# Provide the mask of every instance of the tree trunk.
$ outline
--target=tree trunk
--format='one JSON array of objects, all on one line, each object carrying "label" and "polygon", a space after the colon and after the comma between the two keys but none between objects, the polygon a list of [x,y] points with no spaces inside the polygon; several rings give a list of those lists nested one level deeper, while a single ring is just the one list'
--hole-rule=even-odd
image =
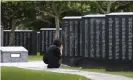
[{"label": "tree trunk", "polygon": [[110,13],[111,8],[112,4],[114,1],[109,1],[109,3],[107,7],[107,11],[106,14]]},{"label": "tree trunk", "polygon": [[9,46],[14,46],[15,44],[15,40],[14,42],[15,34],[14,36],[15,32],[14,32],[16,28],[15,23],[16,25],[16,20],[12,20],[12,26],[10,35],[9,42]]},{"label": "tree trunk", "polygon": [[56,30],[56,33],[55,38],[59,38],[60,34],[59,35],[60,29],[60,22],[59,17],[55,17]]}]

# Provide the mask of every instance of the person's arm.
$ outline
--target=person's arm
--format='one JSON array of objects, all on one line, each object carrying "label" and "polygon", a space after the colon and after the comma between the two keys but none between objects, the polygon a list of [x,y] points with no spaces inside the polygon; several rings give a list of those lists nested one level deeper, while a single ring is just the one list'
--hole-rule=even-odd
[{"label": "person's arm", "polygon": [[59,48],[55,48],[55,56],[59,57],[60,59],[61,57],[61,53]]},{"label": "person's arm", "polygon": [[63,45],[61,45],[60,50],[61,55],[62,57],[62,53]]}]

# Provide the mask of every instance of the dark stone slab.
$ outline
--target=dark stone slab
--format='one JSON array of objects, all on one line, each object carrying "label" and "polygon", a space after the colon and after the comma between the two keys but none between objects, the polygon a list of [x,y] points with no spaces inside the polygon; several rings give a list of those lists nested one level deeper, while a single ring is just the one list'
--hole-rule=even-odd
[{"label": "dark stone slab", "polygon": [[133,60],[133,50],[132,52],[133,48],[133,13],[129,12],[127,13],[123,12],[125,13],[111,13],[106,15],[106,41],[107,45],[106,43],[106,54],[108,54],[107,57],[107,59],[112,60]]},{"label": "dark stone slab", "polygon": [[81,16],[73,16],[69,17],[64,17],[63,20],[63,25],[62,26],[63,30],[62,28],[63,32],[62,30],[63,36],[62,37],[64,38],[62,38],[64,42],[63,41],[64,48],[63,52],[63,56],[70,56],[68,57],[80,56],[80,42],[81,44],[80,39],[80,30],[81,26],[80,28],[81,21],[80,23],[81,19]]},{"label": "dark stone slab", "polygon": [[85,43],[84,50],[86,52],[81,55],[84,57],[99,59],[105,58],[105,15],[100,15],[101,14],[97,15],[87,15],[83,16],[83,25],[84,29],[83,31]]}]

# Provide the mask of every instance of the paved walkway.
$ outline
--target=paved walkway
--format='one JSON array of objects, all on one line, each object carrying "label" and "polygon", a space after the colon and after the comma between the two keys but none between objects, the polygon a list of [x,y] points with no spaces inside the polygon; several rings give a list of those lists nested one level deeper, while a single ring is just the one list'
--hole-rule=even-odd
[{"label": "paved walkway", "polygon": [[63,73],[75,74],[84,76],[90,79],[95,80],[133,80],[133,78],[130,78],[122,76],[115,75],[102,73],[90,72],[77,70],[63,69],[58,68],[60,69],[47,69],[46,66],[48,66],[41,61],[35,61],[33,62],[29,62],[15,63],[1,63],[0,66],[10,66],[15,67],[28,69],[39,70],[43,70],[52,72]]}]

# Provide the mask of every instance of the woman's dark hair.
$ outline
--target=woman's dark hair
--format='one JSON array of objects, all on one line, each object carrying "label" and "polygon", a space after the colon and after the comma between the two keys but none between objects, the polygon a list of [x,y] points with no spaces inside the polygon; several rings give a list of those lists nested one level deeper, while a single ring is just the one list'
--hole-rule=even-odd
[{"label": "woman's dark hair", "polygon": [[53,43],[55,45],[59,47],[63,44],[61,43],[60,38],[59,40],[58,38],[54,40]]}]

